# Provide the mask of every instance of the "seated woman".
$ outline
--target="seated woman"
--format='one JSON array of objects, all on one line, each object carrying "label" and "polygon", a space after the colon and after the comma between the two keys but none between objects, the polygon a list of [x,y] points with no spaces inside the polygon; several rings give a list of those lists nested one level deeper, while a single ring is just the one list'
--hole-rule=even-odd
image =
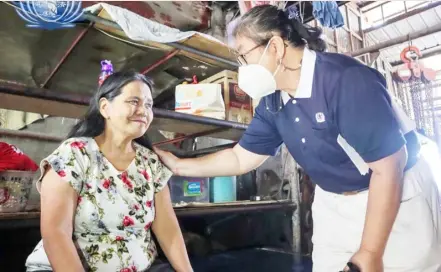
[{"label": "seated woman", "polygon": [[161,163],[156,154],[151,151],[151,145],[143,136],[153,120],[151,86],[151,82],[142,75],[134,72],[118,72],[108,77],[96,93],[84,118],[74,126],[68,137],[52,154],[42,161],[41,166],[42,175],[39,181],[41,196],[41,229],[42,239],[26,261],[27,271],[94,271],[103,272],[122,271],[126,272],[145,271],[151,266],[157,255],[157,249],[151,235],[152,229],[163,251],[174,269],[179,272],[192,271],[179,225],[171,203],[170,193],[166,183],[173,173]]}]

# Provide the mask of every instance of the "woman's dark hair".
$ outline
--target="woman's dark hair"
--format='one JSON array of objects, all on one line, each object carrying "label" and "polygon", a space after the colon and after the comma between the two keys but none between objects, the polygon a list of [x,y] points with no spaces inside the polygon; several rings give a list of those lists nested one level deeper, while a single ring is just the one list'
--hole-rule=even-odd
[{"label": "woman's dark hair", "polygon": [[234,30],[233,35],[238,36],[242,35],[251,39],[260,45],[266,44],[276,33],[289,42],[293,47],[301,47],[307,45],[309,49],[316,51],[322,52],[326,50],[326,42],[319,37],[322,33],[321,29],[312,27],[308,25],[303,24],[295,18],[290,19],[289,13],[279,9],[273,5],[260,5],[251,9],[245,14],[241,18]]},{"label": "woman's dark hair", "polygon": [[[151,80],[143,75],[134,71],[126,71],[122,72],[117,72],[107,77],[90,101],[89,108],[84,116],[71,130],[68,134],[67,138],[78,137],[96,137],[103,133],[105,126],[105,120],[99,110],[99,102],[101,98],[105,98],[110,101],[121,94],[123,87],[132,82],[136,81],[140,81],[144,83],[152,90],[153,84]],[[136,139],[135,142],[152,150],[152,144],[146,135]]]}]

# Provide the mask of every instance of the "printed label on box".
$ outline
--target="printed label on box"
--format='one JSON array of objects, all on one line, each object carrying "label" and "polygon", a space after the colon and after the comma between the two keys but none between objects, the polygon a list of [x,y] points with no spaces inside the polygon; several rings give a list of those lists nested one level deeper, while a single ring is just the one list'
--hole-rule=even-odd
[{"label": "printed label on box", "polygon": [[228,114],[228,120],[247,124],[251,122],[252,116],[252,101],[250,97],[244,92],[240,89],[236,83],[229,83],[229,96],[230,94],[229,100],[228,107],[229,105]]},{"label": "printed label on box", "polygon": [[201,182],[194,181],[190,182],[189,181],[185,181],[184,186],[184,196],[198,196],[202,195],[202,189]]},{"label": "printed label on box", "polygon": [[181,110],[190,110],[192,107],[192,102],[190,101],[186,101],[184,102],[175,102],[175,109],[176,111]]},{"label": "printed label on box", "polygon": [[238,87],[238,84],[234,83],[229,83],[229,89],[230,101],[231,101],[242,104],[242,103],[249,104],[251,101],[250,97],[243,91]]},{"label": "printed label on box", "polygon": [[[244,102],[248,102],[249,98],[246,93],[239,88],[237,84],[230,84],[230,88],[233,87],[233,91],[234,97],[238,100],[236,101]],[[231,93],[230,94],[231,96]]]}]

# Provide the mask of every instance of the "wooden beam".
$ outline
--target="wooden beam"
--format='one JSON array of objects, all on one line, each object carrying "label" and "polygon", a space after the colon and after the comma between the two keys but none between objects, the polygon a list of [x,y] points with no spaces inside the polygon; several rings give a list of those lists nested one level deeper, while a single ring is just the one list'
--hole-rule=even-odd
[{"label": "wooden beam", "polygon": [[58,143],[64,140],[65,138],[66,137],[57,136],[44,133],[41,133],[29,131],[20,130],[4,129],[0,129],[0,137],[9,137],[18,138],[31,139],[50,142],[58,142]]},{"label": "wooden beam", "polygon": [[[362,45],[363,48],[366,47],[366,37],[363,31],[361,31],[362,40],[361,39]],[[361,30],[363,29],[363,22],[362,17],[363,15],[364,17],[362,10],[361,12],[360,11],[361,15],[358,19],[359,25]],[[370,57],[369,54],[367,58],[365,58],[366,62],[370,61]]]},{"label": "wooden beam", "polygon": [[381,6],[382,6],[387,3],[391,1],[370,1],[373,2],[371,5],[364,7],[361,8],[361,11],[365,13],[370,11]]},{"label": "wooden beam", "polygon": [[350,10],[349,11],[348,5],[345,5],[345,9],[346,17],[347,24],[350,31],[349,33],[350,41],[350,46],[349,50],[352,51],[354,50],[353,38],[351,26],[349,18],[349,14]]},{"label": "wooden beam", "polygon": [[[369,58],[368,62],[369,66],[372,66],[373,62],[377,60],[380,54],[380,53],[381,52],[377,51],[369,54]],[[379,70],[378,67],[377,70]]]},{"label": "wooden beam", "polygon": [[349,4],[345,5],[348,9],[355,13],[359,18],[361,15],[360,11],[359,11],[356,9],[351,5],[352,3],[351,1]]},{"label": "wooden beam", "polygon": [[336,43],[329,38],[330,37],[324,36],[323,35],[323,40],[324,38],[325,42],[335,47],[337,47]]},{"label": "wooden beam", "polygon": [[365,3],[362,3],[358,4],[358,6],[362,12],[366,12],[371,10],[383,4],[389,2],[387,1],[365,1]]},{"label": "wooden beam", "polygon": [[333,33],[334,31],[334,35],[335,43],[337,53],[340,53],[340,47],[337,33],[337,29],[334,29]]},{"label": "wooden beam", "polygon": [[87,105],[81,105],[39,98],[19,95],[15,95],[6,93],[0,93],[0,108],[28,112],[43,114],[54,116],[64,117],[77,119],[84,115],[87,109]]},{"label": "wooden beam", "polygon": [[345,25],[344,24],[343,29],[344,29],[355,37],[361,41],[362,41],[362,37],[358,34],[350,29]]}]

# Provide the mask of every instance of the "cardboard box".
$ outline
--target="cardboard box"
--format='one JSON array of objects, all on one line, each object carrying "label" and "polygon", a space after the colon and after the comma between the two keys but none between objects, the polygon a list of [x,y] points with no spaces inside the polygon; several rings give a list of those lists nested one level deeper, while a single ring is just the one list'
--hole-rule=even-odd
[{"label": "cardboard box", "polygon": [[175,87],[175,111],[190,114],[207,117],[225,120],[225,105],[222,96],[222,90],[220,84],[182,84]]},{"label": "cardboard box", "polygon": [[237,73],[233,71],[225,70],[221,72],[206,79],[199,83],[217,83],[221,84],[223,97],[225,104],[226,120],[231,121],[247,124],[250,123],[253,116],[253,106],[252,99],[244,92],[238,87]]}]

